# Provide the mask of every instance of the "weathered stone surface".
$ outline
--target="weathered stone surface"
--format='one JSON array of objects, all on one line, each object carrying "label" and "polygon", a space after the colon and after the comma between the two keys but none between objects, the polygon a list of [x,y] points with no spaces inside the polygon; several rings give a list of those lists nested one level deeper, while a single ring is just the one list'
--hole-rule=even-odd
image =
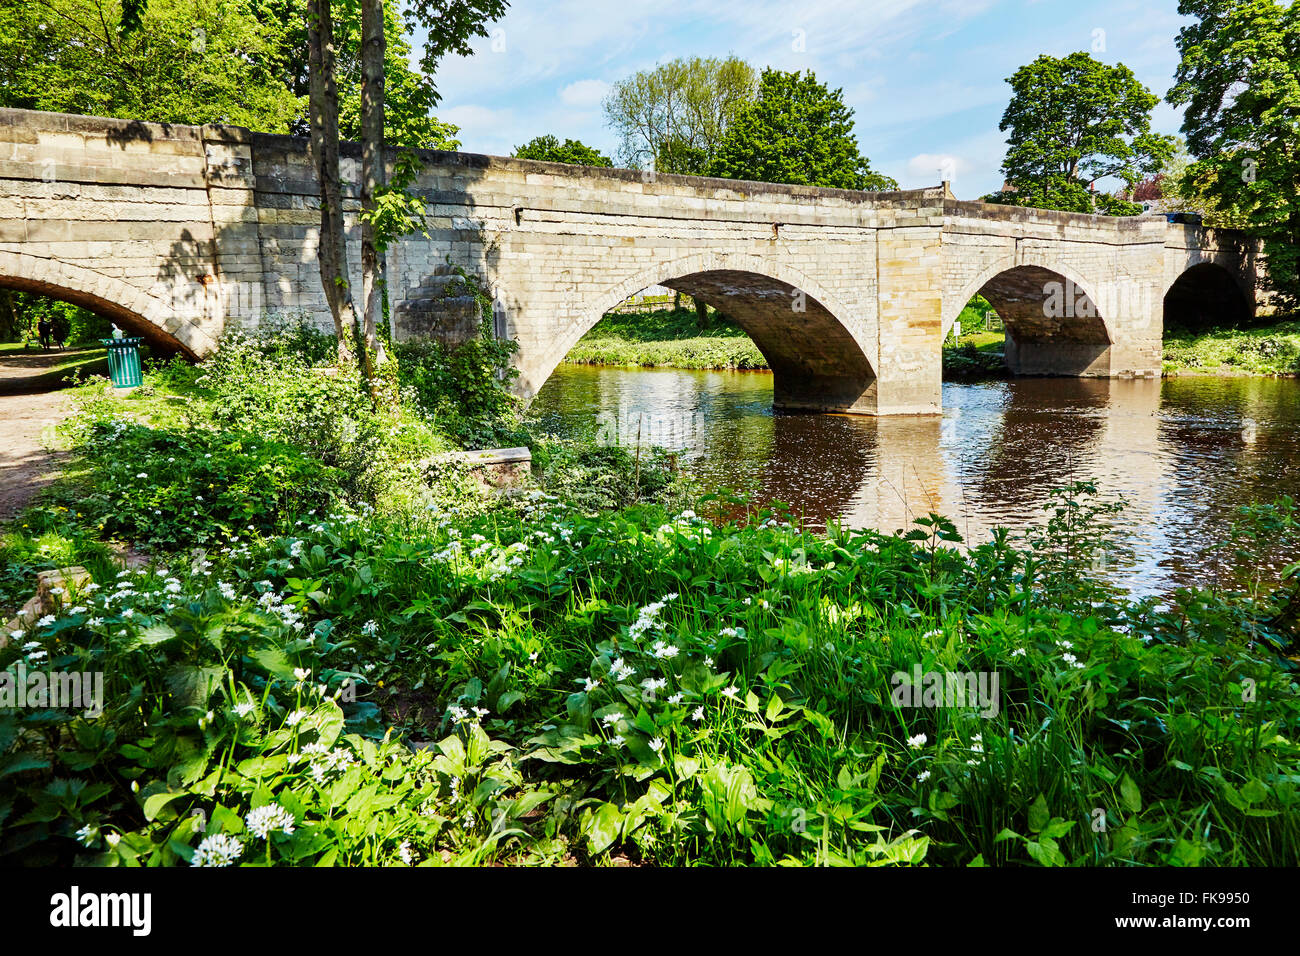
[{"label": "weathered stone surface", "polygon": [[[985,294],[1007,321],[1007,362],[1018,373],[1109,377],[1158,375],[1166,294],[1178,309],[1213,309],[1237,315],[1254,310],[1261,260],[1236,237],[1149,218],[1121,219],[958,201],[946,187],[873,193],[557,165],[510,158],[424,151],[424,171],[412,188],[428,201],[425,231],[395,242],[386,255],[394,338],[435,337],[452,343],[478,333],[479,305],[449,282],[458,269],[478,277],[492,297],[495,332],[518,339],[519,389],[530,398],[581,336],[612,306],[649,285],[663,284],[716,306],[746,329],[775,371],[775,402],[781,407],[880,414],[926,414],[940,411],[941,342],[970,296]],[[331,328],[318,273],[319,199],[305,141],[224,126],[189,127],[0,109],[0,283],[51,294],[100,310],[124,326],[198,356],[214,349],[224,329],[257,327],[274,312],[298,313]],[[353,288],[360,288],[356,144],[344,144],[342,169]]]}]

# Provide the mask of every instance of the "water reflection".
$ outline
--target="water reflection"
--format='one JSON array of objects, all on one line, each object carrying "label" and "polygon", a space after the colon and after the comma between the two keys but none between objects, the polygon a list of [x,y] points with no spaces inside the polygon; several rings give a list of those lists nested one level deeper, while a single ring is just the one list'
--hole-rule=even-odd
[{"label": "water reflection", "polygon": [[1293,380],[1239,379],[1111,380],[1035,379],[944,386],[944,416],[871,418],[858,416],[779,414],[771,409],[771,376],[763,373],[700,372],[560,366],[532,406],[544,425],[567,431],[615,423],[625,438],[639,427],[644,441],[681,449],[686,463],[709,485],[748,489],[765,501],[780,500],[814,523],[838,519],[854,526],[894,530],[933,510],[950,516],[969,541],[981,541],[997,525],[1016,528],[1041,520],[1052,488],[1085,479],[1129,502],[1121,527],[1135,558],[1115,573],[1134,592],[1158,592],[1183,583],[1206,584],[1225,574],[1232,559],[1216,549],[1240,505],[1295,493],[1300,460],[1300,385]]}]

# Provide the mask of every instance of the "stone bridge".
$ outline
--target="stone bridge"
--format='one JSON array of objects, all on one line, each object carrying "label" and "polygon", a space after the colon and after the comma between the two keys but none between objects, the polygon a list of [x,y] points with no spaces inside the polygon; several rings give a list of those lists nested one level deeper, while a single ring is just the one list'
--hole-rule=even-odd
[{"label": "stone bridge", "polygon": [[[1162,217],[1110,218],[957,201],[947,187],[872,193],[596,169],[459,153],[428,152],[415,188],[427,201],[426,233],[404,237],[386,255],[393,337],[461,338],[477,329],[478,315],[451,280],[459,269],[477,276],[494,297],[495,332],[518,340],[519,389],[530,398],[582,335],[624,297],[659,283],[710,303],[742,326],[771,363],[777,407],[878,414],[939,412],[942,340],[973,294],[985,295],[1006,321],[1008,365],[1016,373],[1101,377],[1158,376],[1165,308],[1227,320],[1254,314],[1256,255],[1232,236],[1165,222]],[[223,126],[180,126],[0,109],[0,285],[45,293],[102,312],[133,332],[198,358],[214,350],[224,330],[253,328],[282,313],[297,313],[329,328],[316,259],[319,201],[305,141]],[[348,199],[351,267],[360,270],[355,190]],[[343,179],[356,182],[360,152],[345,145]]]}]

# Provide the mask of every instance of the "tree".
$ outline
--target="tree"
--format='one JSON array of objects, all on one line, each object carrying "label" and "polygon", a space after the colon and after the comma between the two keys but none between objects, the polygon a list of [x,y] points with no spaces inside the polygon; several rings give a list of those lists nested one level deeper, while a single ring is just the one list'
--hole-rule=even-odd
[{"label": "tree", "polygon": [[351,352],[348,340],[356,326],[356,316],[350,289],[339,160],[340,152],[332,0],[309,0],[306,13],[310,77],[309,111],[310,129],[310,150],[319,186],[321,222],[318,244],[318,263],[324,292],[334,325],[340,367],[350,362]]},{"label": "tree", "polygon": [[696,57],[674,60],[637,73],[615,84],[603,104],[607,122],[620,137],[619,161],[633,168],[651,164],[660,172],[703,175],[740,109],[752,100],[757,83],[754,68],[733,55],[725,59]]},{"label": "tree", "polygon": [[[0,5],[0,106],[81,113],[184,124],[229,123],[267,132],[308,136],[309,78],[306,27],[306,0],[232,0],[218,4],[181,0],[153,0],[123,4],[110,0],[14,0]],[[410,66],[410,50],[397,0],[385,0],[385,138],[390,144],[415,148],[455,149],[457,128],[431,115],[437,96],[429,79]],[[359,3],[335,4],[333,20],[341,139],[360,140],[361,32]]]},{"label": "tree", "polygon": [[1080,51],[1058,59],[1044,54],[1006,80],[1014,91],[999,128],[1008,134],[1008,151],[1001,170],[1013,189],[988,198],[991,202],[1091,213],[1138,214],[1142,208],[1095,190],[1096,182],[1111,177],[1121,178],[1130,192],[1144,177],[1158,172],[1175,147],[1174,138],[1151,132],[1151,112],[1159,99],[1137,81],[1130,69],[1123,65],[1109,66]]},{"label": "tree", "polygon": [[107,0],[8,0],[0,6],[0,106],[87,114],[183,124],[228,123],[274,132],[286,132],[303,105],[277,78],[273,64],[286,55],[283,35],[259,21],[253,0],[231,0],[217,4],[192,0],[161,0],[123,4]]},{"label": "tree", "polygon": [[842,91],[817,82],[814,72],[787,72],[765,69],[760,80],[758,99],[744,107],[731,125],[710,166],[710,175],[735,179],[865,190],[898,189],[897,181],[872,171],[866,158],[860,154],[854,132],[853,111],[843,103]]},{"label": "tree", "polygon": [[361,210],[362,299],[363,303],[361,347],[360,351],[362,371],[367,381],[373,383],[375,379],[375,363],[381,360],[377,331],[383,312],[383,299],[377,213],[379,194],[386,184],[385,131],[385,69],[386,41],[384,0],[361,0],[362,17],[361,88],[361,131],[362,135]]},{"label": "tree", "polygon": [[1300,6],[1268,0],[1182,0],[1178,12],[1197,19],[1179,32],[1178,44],[1182,58],[1168,99],[1172,105],[1185,107],[1183,129],[1194,162],[1188,168],[1181,183],[1183,195],[1203,199],[1209,223],[1241,227],[1264,244],[1270,283],[1286,306],[1300,309]]},{"label": "tree", "polygon": [[[458,149],[457,126],[440,121],[431,114],[439,99],[431,77],[411,67],[412,46],[407,37],[406,25],[398,0],[384,0],[385,142],[400,147],[438,149]],[[361,140],[362,56],[362,5],[354,0],[335,4],[333,11],[340,134],[344,140]],[[269,29],[283,34],[282,55],[273,63],[277,74],[288,88],[306,102],[310,81],[308,65],[300,52],[306,48],[306,0],[261,0],[257,13]],[[297,117],[289,130],[296,135],[309,135],[309,123],[305,112]]]},{"label": "tree", "polygon": [[542,135],[536,137],[524,145],[516,148],[513,154],[516,158],[598,167],[612,167],[612,161],[598,151],[576,140],[567,139],[562,143],[553,135]]},{"label": "tree", "polygon": [[[417,226],[423,215],[424,201],[405,192],[419,165],[411,154],[398,158],[398,177],[387,183],[385,147],[385,72],[387,31],[385,0],[362,0],[361,102],[362,170],[361,190],[362,260],[364,309],[358,338],[362,373],[377,399],[376,364],[382,357],[377,331],[383,308],[381,253],[394,237]],[[439,98],[431,79],[442,56],[452,52],[468,56],[470,37],[487,35],[485,23],[504,14],[505,0],[412,0],[408,8],[413,22],[426,30],[421,66],[428,81],[430,106]],[[323,109],[333,108],[335,150],[328,155],[331,118],[312,113],[313,137],[320,123],[327,154],[323,161],[334,165],[321,178],[323,229],[326,204],[338,198],[327,196],[326,175],[338,180],[337,121],[337,93],[331,104],[328,93],[322,100]],[[312,74],[313,97],[318,86],[331,88],[336,80],[334,58],[321,56]],[[341,266],[340,288],[346,290],[346,255],[341,251],[342,231],[340,212],[337,240],[332,239],[330,252]],[[327,10],[332,0],[309,0],[308,33],[310,39],[322,6]],[[347,321],[351,301],[341,299],[336,314],[336,330]]]}]

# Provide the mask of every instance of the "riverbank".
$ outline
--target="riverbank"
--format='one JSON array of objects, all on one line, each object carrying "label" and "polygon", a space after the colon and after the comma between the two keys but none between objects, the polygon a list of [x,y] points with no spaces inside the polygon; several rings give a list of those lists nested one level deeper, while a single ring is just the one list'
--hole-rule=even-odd
[{"label": "riverbank", "polygon": [[768,363],[751,339],[739,328],[713,311],[702,324],[694,310],[679,310],[639,313],[612,313],[606,316],[572,348],[564,360],[569,363],[631,367],[665,367],[702,370],[759,370],[768,368]]},{"label": "riverbank", "polygon": [[1166,375],[1193,374],[1295,376],[1300,373],[1300,319],[1290,317],[1267,325],[1246,329],[1213,329],[1197,332],[1176,330],[1165,336],[1163,369]]},{"label": "riverbank", "polygon": [[[103,708],[0,709],[1,774],[0,863],[343,865],[1290,865],[1300,853],[1300,816],[1293,811],[1300,745],[1275,730],[1300,723],[1292,590],[1178,593],[1164,607],[1122,597],[1096,575],[1097,555],[1108,550],[1123,507],[1084,482],[1053,492],[1048,523],[964,551],[954,524],[931,514],[906,533],[800,529],[785,514],[704,497],[690,504],[646,480],[672,472],[638,455],[633,478],[621,448],[563,466],[552,453],[529,485],[503,497],[480,496],[448,474],[412,466],[455,434],[499,433],[500,419],[436,426],[415,402],[375,409],[352,378],[279,348],[229,347],[201,369],[158,368],[128,397],[82,388],[68,432],[75,457],[64,481],[2,536],[6,604],[17,604],[17,578],[44,566],[86,564],[94,585],[70,586],[45,616],[8,633],[0,668],[89,670],[104,675]],[[1231,544],[1252,569],[1300,531],[1293,505],[1253,510]],[[105,535],[145,546],[152,563],[119,573],[102,561]],[[442,416],[469,415],[470,394],[439,404]]]},{"label": "riverbank", "polygon": [[[674,368],[692,370],[767,369],[769,364],[745,332],[714,313],[703,328],[692,310],[670,312],[610,314],[585,335],[566,357],[567,363],[627,367]],[[1300,319],[1288,318],[1272,324],[1249,329],[1213,329],[1195,333],[1175,329],[1165,337],[1163,374],[1300,376]],[[984,307],[967,307],[960,316],[962,336],[946,340],[943,350],[944,380],[969,381],[1006,378],[1003,332],[984,331]]]},{"label": "riverbank", "polygon": [[[696,370],[768,370],[768,361],[745,332],[714,311],[702,326],[694,310],[608,314],[573,347],[564,360],[570,364]],[[944,377],[959,380],[1006,377],[1002,369],[1002,334],[983,332],[983,312],[969,307],[962,315],[964,333],[960,339],[951,339],[944,346]]]}]

